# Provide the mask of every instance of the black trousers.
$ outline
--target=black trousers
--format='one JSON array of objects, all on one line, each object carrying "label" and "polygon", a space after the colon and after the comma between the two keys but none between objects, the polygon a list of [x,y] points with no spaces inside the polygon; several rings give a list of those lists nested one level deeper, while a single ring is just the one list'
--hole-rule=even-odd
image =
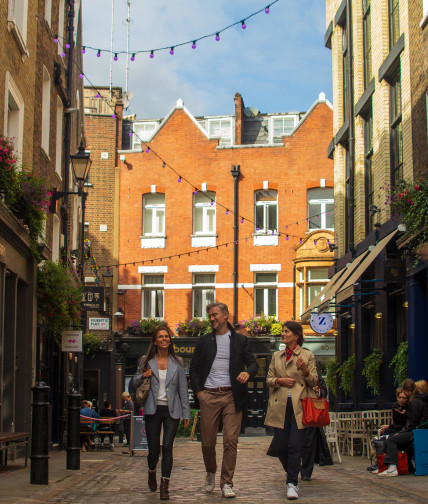
[{"label": "black trousers", "polygon": [[286,415],[283,429],[275,428],[275,447],[279,458],[287,475],[286,483],[297,485],[301,464],[301,457],[304,440],[304,429],[298,429],[295,418],[291,397],[289,397],[287,401]]},{"label": "black trousers", "polygon": [[161,470],[161,477],[170,478],[173,461],[173,444],[179,423],[179,419],[173,419],[169,414],[168,406],[157,406],[156,414],[150,415],[145,415],[145,420],[146,432],[149,450],[148,457],[148,466],[149,470],[155,470],[160,457],[160,438],[161,428],[163,425],[162,455]]},{"label": "black trousers", "polygon": [[413,432],[409,431],[410,432],[404,431],[394,435],[388,436],[386,444],[386,453],[384,459],[384,464],[398,464],[398,452],[403,450],[406,451],[411,451],[413,444]]}]

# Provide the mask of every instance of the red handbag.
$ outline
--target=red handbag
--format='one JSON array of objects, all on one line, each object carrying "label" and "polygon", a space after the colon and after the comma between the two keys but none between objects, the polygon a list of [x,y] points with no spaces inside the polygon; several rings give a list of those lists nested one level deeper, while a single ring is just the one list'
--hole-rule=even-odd
[{"label": "red handbag", "polygon": [[[409,474],[407,454],[403,451],[398,453],[398,459],[397,470],[399,475],[407,475]],[[385,454],[377,454],[378,469],[378,473],[383,472],[388,469],[388,465],[384,464],[384,458]]]},{"label": "red handbag", "polygon": [[301,400],[303,408],[303,416],[302,421],[303,425],[311,427],[322,427],[330,424],[329,411],[329,403],[327,399],[323,397],[319,398],[307,397]]}]

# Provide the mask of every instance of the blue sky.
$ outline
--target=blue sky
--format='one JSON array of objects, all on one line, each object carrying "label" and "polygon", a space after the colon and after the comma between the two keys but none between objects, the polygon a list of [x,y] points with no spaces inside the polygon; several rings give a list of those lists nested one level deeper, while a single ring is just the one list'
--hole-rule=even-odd
[{"label": "blue sky", "polygon": [[[222,33],[217,43],[213,37],[199,42],[195,51],[189,45],[177,49],[172,57],[168,51],[157,52],[152,60],[148,54],[137,55],[135,61],[130,63],[128,88],[134,95],[127,113],[136,113],[138,118],[164,117],[180,97],[193,115],[212,115],[231,114],[234,110],[234,94],[239,91],[244,99],[245,106],[252,106],[263,112],[306,111],[323,91],[331,102],[331,51],[324,47],[323,38],[325,31],[325,0],[280,0],[272,6],[269,14],[261,13],[247,21],[245,31],[239,25]],[[219,30],[266,6],[270,0],[131,0],[130,52],[173,45],[200,37]],[[83,0],[83,44],[101,49],[110,49],[110,39],[112,0]],[[108,87],[110,81],[110,58],[107,52],[97,59],[95,51],[87,50],[84,59],[84,70],[89,80],[84,83]],[[127,0],[114,0],[115,13],[113,43],[114,51],[126,51],[126,34]],[[119,60],[113,63],[113,86],[122,86],[125,91],[126,55],[119,55]]]}]

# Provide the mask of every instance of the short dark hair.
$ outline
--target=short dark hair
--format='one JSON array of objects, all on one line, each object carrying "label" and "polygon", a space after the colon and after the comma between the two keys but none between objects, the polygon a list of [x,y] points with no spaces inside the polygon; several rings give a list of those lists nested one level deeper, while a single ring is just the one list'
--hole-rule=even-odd
[{"label": "short dark hair", "polygon": [[303,327],[302,326],[299,322],[293,321],[287,321],[283,323],[283,327],[287,327],[291,332],[297,336],[298,336],[298,340],[297,342],[299,346],[302,346],[304,341],[303,331]]},{"label": "short dark hair", "polygon": [[110,401],[106,400],[105,400],[103,404],[104,404],[104,408],[108,409],[110,406],[111,405]]},{"label": "short dark hair", "polygon": [[228,307],[226,304],[219,302],[215,302],[211,303],[206,306],[206,309],[207,315],[211,309],[216,307],[220,308],[222,312],[229,315],[229,312]]}]

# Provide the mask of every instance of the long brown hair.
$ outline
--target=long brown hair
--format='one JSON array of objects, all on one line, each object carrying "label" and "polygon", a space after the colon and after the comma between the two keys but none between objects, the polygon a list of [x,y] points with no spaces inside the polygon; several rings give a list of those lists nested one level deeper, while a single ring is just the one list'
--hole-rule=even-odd
[{"label": "long brown hair", "polygon": [[409,404],[418,393],[418,390],[415,383],[413,379],[407,378],[409,379],[404,380],[403,385],[402,383],[402,388],[404,392],[410,392],[411,394],[409,398],[408,397]]},{"label": "long brown hair", "polygon": [[302,346],[304,341],[302,325],[298,322],[294,321],[288,321],[283,323],[283,327],[287,327],[291,332],[297,336],[298,336],[298,340],[297,342],[299,346]]},{"label": "long brown hair", "polygon": [[172,342],[173,332],[170,328],[167,323],[163,323],[158,326],[154,333],[153,333],[151,341],[150,346],[141,366],[141,370],[145,370],[149,361],[155,356],[158,350],[157,345],[155,345],[156,338],[160,331],[166,331],[169,335],[171,343],[168,348],[168,354],[177,361],[177,359]]}]

